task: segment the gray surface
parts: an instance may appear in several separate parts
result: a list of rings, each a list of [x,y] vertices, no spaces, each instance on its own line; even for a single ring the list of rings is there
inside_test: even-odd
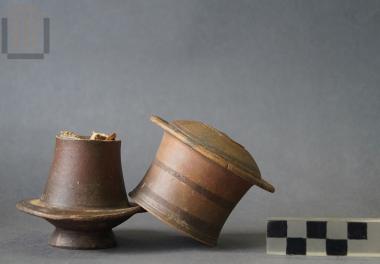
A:
[[[43,16],[49,17],[51,26],[50,53],[42,60],[7,60],[4,54],[0,54],[0,178],[0,196],[2,213],[0,235],[0,263],[7,263],[106,263],[179,263],[208,262],[231,263],[331,263],[346,258],[293,258],[266,256],[264,236],[266,216],[348,216],[375,217],[379,215],[380,135],[380,1],[163,1],[74,1],[31,1]],[[133,189],[143,175],[154,155],[162,134],[162,130],[147,121],[152,112],[170,120],[190,118],[205,121],[226,132],[245,146],[254,156],[265,178],[277,187],[277,192],[272,195],[254,187],[242,200],[225,225],[219,247],[210,250],[175,232],[147,214],[136,216],[116,229],[120,244],[120,248],[103,251],[68,251],[49,248],[46,243],[51,226],[44,221],[17,212],[13,206],[20,198],[39,197],[47,176],[54,146],[54,135],[63,128],[85,133],[93,130],[116,131],[123,139],[123,161],[127,190]],[[23,1],[0,1],[0,16],[8,16],[6,6]],[[353,263],[362,263],[364,259],[349,259]]]

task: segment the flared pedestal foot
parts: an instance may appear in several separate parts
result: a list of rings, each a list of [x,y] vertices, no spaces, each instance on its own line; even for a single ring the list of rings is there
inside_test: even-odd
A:
[[[68,230],[57,228],[52,234],[49,241],[49,245],[56,247],[70,249],[96,249],[116,247],[116,243],[114,235],[111,229],[110,230],[94,231],[78,231]]]

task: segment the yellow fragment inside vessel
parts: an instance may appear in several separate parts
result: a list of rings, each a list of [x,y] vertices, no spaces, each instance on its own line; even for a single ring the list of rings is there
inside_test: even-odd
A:
[[[90,137],[77,134],[71,131],[68,131],[64,130],[66,131],[61,131],[58,136],[58,137],[62,138],[71,139],[77,139],[81,140],[85,139],[94,140],[116,140],[117,135],[116,134],[116,133],[107,134],[98,132],[92,132],[91,136]]]

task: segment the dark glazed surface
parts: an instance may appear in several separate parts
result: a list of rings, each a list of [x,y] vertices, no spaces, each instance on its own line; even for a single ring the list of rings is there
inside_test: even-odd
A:
[[[74,208],[89,207],[102,208],[123,207],[128,206],[121,165],[120,153],[121,141],[73,140],[57,138],[54,159],[50,170],[50,174],[47,182],[41,200],[53,206]]]
[[[40,199],[34,199],[24,200],[17,203],[17,208],[22,211],[45,219],[56,227],[49,241],[50,246],[75,249],[93,249],[113,247],[116,243],[112,232],[112,228],[124,222],[134,214],[143,211],[138,205],[129,206],[125,189],[120,157],[121,141],[104,141],[64,139],[57,137],[54,158],[44,192]]]

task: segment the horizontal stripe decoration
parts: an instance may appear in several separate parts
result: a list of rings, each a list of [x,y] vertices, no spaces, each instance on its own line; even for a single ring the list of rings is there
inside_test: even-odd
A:
[[[234,208],[235,204],[235,203],[227,200],[211,192],[200,185],[192,181],[190,178],[183,175],[166,165],[161,161],[157,159],[155,159],[152,164],[157,166],[162,170],[174,177],[188,186],[194,191],[205,197],[207,199],[213,202],[220,207],[230,211]]]

